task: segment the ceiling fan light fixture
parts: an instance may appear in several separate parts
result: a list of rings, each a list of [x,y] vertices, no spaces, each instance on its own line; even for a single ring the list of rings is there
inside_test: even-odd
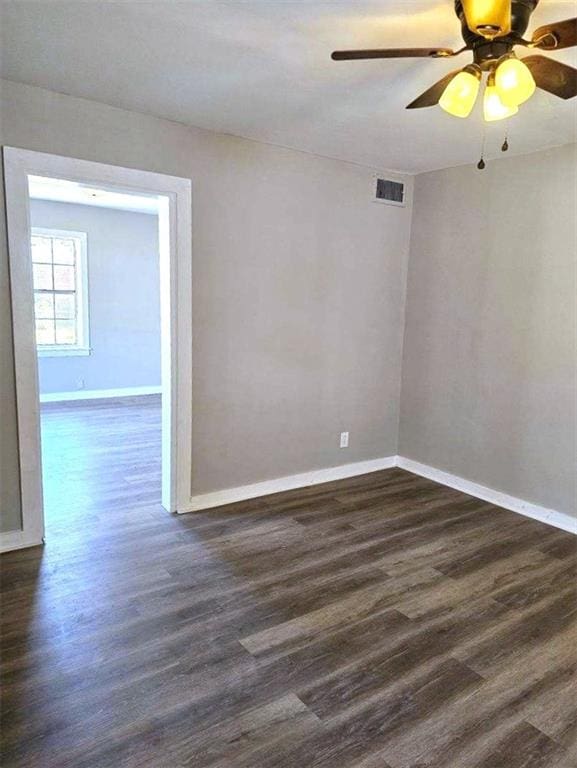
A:
[[[510,107],[517,107],[529,99],[534,93],[536,89],[536,84],[532,74],[526,64],[525,64],[513,54],[506,57],[498,63],[495,73],[495,85],[500,98],[503,104]]]
[[[469,65],[456,74],[446,87],[439,101],[439,104],[443,110],[452,115],[461,118],[465,118],[469,116],[473,108],[478,95],[481,78],[481,69],[476,65]]]
[[[471,31],[488,39],[493,39],[499,36],[507,35],[511,30],[511,0],[461,0],[467,25]]]
[[[486,122],[493,122],[508,118],[518,113],[518,106],[507,106],[502,102],[495,84],[495,76],[493,71],[489,76],[484,96],[484,118]]]

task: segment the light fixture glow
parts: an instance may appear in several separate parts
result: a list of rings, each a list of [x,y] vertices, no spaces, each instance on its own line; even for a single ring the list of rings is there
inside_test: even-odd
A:
[[[518,106],[526,101],[532,96],[535,91],[536,87],[535,81],[528,66],[514,56],[507,58],[498,64],[495,74],[495,84],[502,103],[506,106],[514,107]]]
[[[467,24],[470,30],[489,39],[508,34],[511,29],[511,0],[462,0],[463,8]]]
[[[501,100],[495,82],[495,72],[493,69],[489,75],[484,96],[484,119],[488,122],[498,121],[510,117],[518,112],[518,106],[506,106]]]
[[[439,105],[448,113],[454,116],[462,118],[468,117],[474,106],[479,90],[481,75],[481,70],[473,66],[468,66],[456,75],[450,82],[445,89],[439,101]]]

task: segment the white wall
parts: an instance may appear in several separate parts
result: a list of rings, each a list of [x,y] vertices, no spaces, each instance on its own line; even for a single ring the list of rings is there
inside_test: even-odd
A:
[[[38,200],[32,200],[30,205],[32,226],[87,232],[90,342],[91,352],[89,356],[39,357],[39,377],[41,394],[88,390],[117,389],[148,386],[160,386],[160,306],[158,224],[158,216],[89,206]]]
[[[504,493],[576,516],[577,342],[577,183],[576,145],[571,145],[531,155],[489,162],[484,173],[470,166],[422,174],[416,181],[408,286],[403,369],[400,454]]]
[[[397,445],[404,294],[411,210],[374,204],[369,200],[372,169],[201,130],[24,85],[2,81],[0,141],[4,144],[191,178],[193,191],[193,380],[190,385],[193,411],[192,486],[194,494],[224,489],[301,472],[395,454]],[[0,232],[0,427],[2,435],[0,503],[4,530],[14,527],[19,515],[14,390],[5,232]],[[350,449],[339,450],[339,432],[350,430]]]

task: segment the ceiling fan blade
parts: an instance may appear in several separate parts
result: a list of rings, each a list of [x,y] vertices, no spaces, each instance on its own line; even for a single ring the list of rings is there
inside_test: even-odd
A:
[[[535,30],[532,39],[534,46],[543,50],[557,50],[577,45],[577,18],[567,19],[567,20],[543,26]]]
[[[451,72],[428,89],[407,106],[406,109],[417,109],[436,105],[439,101],[446,87],[451,81],[461,70],[456,70]]]
[[[569,99],[577,96],[577,70],[556,60],[540,55],[534,55],[522,59],[523,63],[528,66],[533,76],[538,87],[563,99]]]
[[[442,58],[454,56],[461,51],[455,52],[451,49],[445,48],[403,48],[401,49],[378,49],[356,50],[335,51],[331,54],[331,58],[336,61],[345,60],[382,59],[405,58],[419,57]]]

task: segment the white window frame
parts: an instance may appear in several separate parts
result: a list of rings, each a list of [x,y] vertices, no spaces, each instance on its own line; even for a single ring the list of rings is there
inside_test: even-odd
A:
[[[73,238],[80,243],[80,252],[76,254],[77,262],[75,266],[78,280],[75,291],[77,306],[77,323],[76,327],[78,343],[74,345],[36,345],[38,357],[86,356],[90,354],[89,319],[88,270],[88,245],[86,232],[39,227],[31,227],[31,236],[41,236],[55,238]]]

